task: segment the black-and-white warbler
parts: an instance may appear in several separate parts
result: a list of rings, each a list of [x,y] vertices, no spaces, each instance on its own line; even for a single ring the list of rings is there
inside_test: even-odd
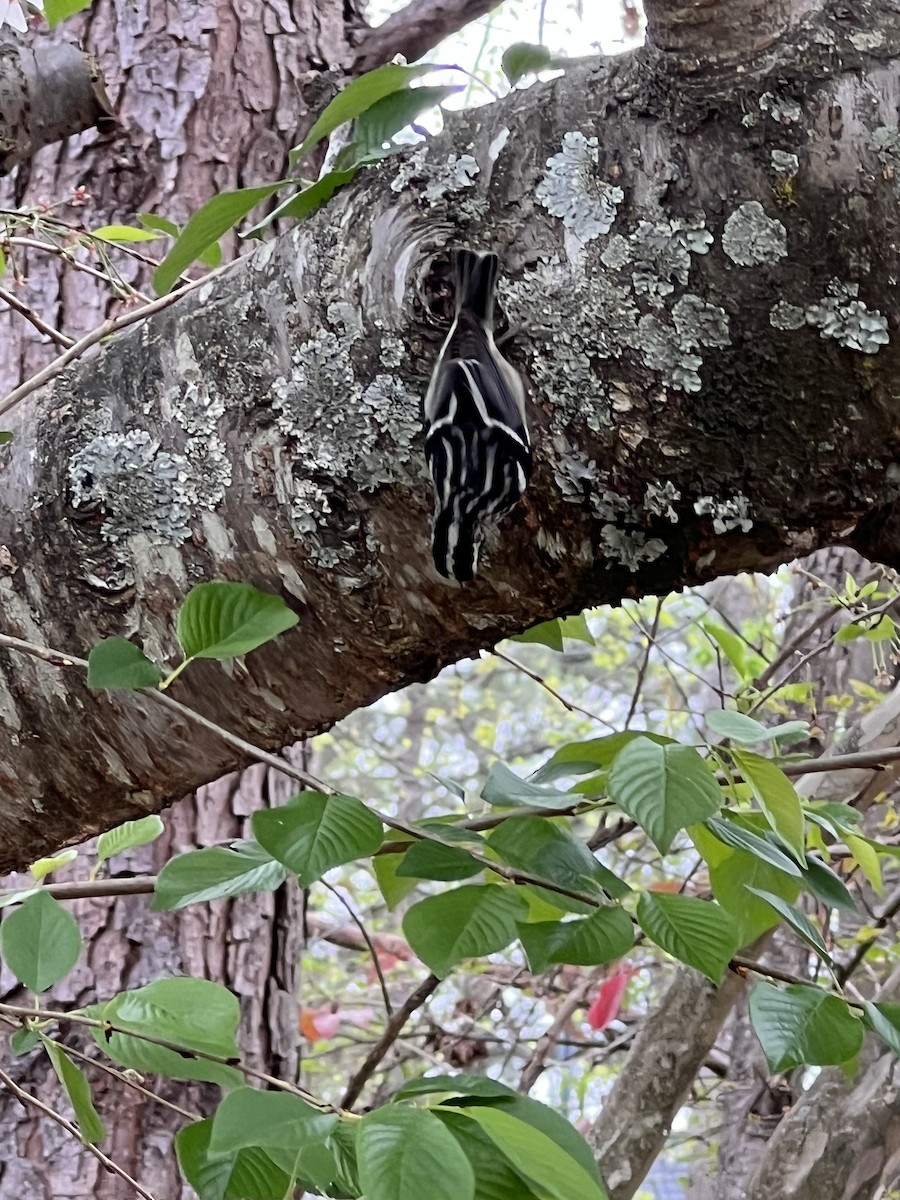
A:
[[[456,287],[455,319],[440,352],[425,399],[426,455],[434,483],[436,499],[432,541],[435,566],[442,576],[464,582],[473,579],[486,524],[497,522],[516,505],[526,488],[532,466],[525,408],[525,389],[519,374],[499,352],[493,336],[494,293],[500,262],[495,254],[460,250],[455,255]]]

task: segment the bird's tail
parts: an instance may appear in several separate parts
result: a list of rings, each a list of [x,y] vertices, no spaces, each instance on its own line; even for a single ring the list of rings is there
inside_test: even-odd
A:
[[[432,548],[434,561],[437,571],[444,577],[463,583],[473,580],[475,576],[479,551],[483,536],[482,525],[477,516],[460,510],[459,505],[451,503],[448,507],[439,508],[435,514],[432,537]]]
[[[462,311],[471,312],[477,319],[486,324],[492,324],[493,316],[494,291],[499,271],[499,259],[497,254],[460,249],[455,252],[456,288],[456,307],[457,315]]]

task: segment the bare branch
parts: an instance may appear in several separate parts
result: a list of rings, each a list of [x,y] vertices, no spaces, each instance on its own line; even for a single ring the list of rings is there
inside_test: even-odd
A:
[[[354,75],[373,69],[400,54],[409,62],[415,62],[447,37],[499,6],[502,0],[413,0],[405,8],[393,14],[379,26],[366,29],[361,35],[351,70]]]

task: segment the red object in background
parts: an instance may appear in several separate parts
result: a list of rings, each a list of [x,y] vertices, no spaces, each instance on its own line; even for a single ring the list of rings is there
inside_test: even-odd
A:
[[[617,1017],[627,986],[636,969],[626,964],[618,971],[609,976],[602,984],[586,1015],[587,1024],[593,1029],[601,1032]]]

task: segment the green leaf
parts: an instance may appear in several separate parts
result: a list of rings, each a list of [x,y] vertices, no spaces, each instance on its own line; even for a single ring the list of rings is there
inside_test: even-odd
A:
[[[679,960],[699,970],[717,984],[721,982],[726,966],[738,948],[740,930],[731,915],[717,904],[685,896],[646,892],[638,898],[637,919],[645,934],[656,944]]]
[[[463,1108],[448,1108],[476,1123],[509,1161],[515,1164],[516,1170],[532,1183],[540,1195],[550,1197],[554,1200],[608,1200],[607,1193],[598,1180],[562,1147],[539,1130],[513,1116],[505,1107],[470,1106]]]
[[[764,835],[760,835],[744,827],[736,821],[720,817],[712,817],[705,822],[706,827],[721,843],[743,850],[768,863],[785,873],[800,878],[801,870],[794,860],[776,846]]]
[[[35,1048],[41,1041],[42,1035],[34,1029],[22,1026],[11,1035],[9,1042],[12,1053],[17,1056],[23,1056]]]
[[[779,988],[764,982],[758,982],[751,991],[749,1005],[750,1020],[764,1051],[770,1071],[779,1073],[804,1065],[815,1066],[838,1065],[853,1059],[862,1047],[864,1032],[863,1022],[852,1015],[846,1001],[815,987],[796,985]]]
[[[747,645],[742,638],[730,630],[711,621],[703,621],[700,626],[719,647],[733,667],[741,679],[747,674],[747,665],[746,661]]]
[[[715,898],[736,920],[739,931],[739,946],[747,946],[763,932],[777,924],[777,918],[770,905],[749,891],[751,887],[777,894],[789,901],[795,900],[801,891],[802,882],[743,850],[729,848],[718,841],[701,825],[691,828],[691,836],[700,853],[709,865],[710,882]]]
[[[180,231],[179,226],[172,221],[152,213],[137,213],[137,220],[148,229],[174,238],[178,237]]]
[[[271,858],[260,846],[241,848],[241,850],[213,847],[187,852],[171,859],[165,864],[157,877],[153,902],[151,908],[155,911],[178,910],[193,904],[253,892],[273,891],[282,885],[287,877],[286,867]]]
[[[896,1056],[900,1057],[900,1004],[889,1002],[873,1003],[864,1001],[864,1023],[882,1039]]]
[[[582,802],[580,797],[565,791],[547,788],[521,779],[502,763],[493,764],[480,796],[489,804],[495,807],[516,807],[524,805],[557,809],[572,807]]]
[[[214,269],[220,265],[223,259],[223,254],[220,242],[214,242],[198,256],[198,261],[209,268]]]
[[[43,7],[44,14],[51,28],[60,23],[63,19],[81,12],[90,6],[91,0],[45,0]]]
[[[850,834],[845,834],[845,841],[855,860],[858,864],[865,877],[879,896],[884,896],[884,885],[878,855],[878,845],[867,839]]]
[[[571,1123],[550,1107],[528,1097],[521,1096],[511,1088],[488,1077],[462,1073],[455,1075],[436,1075],[410,1080],[396,1092],[394,1099],[440,1093],[452,1099],[453,1108],[463,1108],[471,1104],[501,1104],[505,1112],[537,1130],[550,1139],[581,1166],[586,1173],[599,1185],[600,1176],[594,1156],[587,1144]]]
[[[528,1182],[505,1156],[498,1154],[496,1145],[478,1125],[453,1109],[438,1106],[432,1110],[436,1118],[453,1134],[470,1163],[475,1177],[475,1200],[542,1200],[542,1194],[532,1190]]]
[[[260,1149],[251,1147],[234,1153],[224,1152],[212,1156],[209,1147],[213,1124],[212,1118],[184,1126],[175,1136],[175,1149],[180,1169],[185,1179],[202,1200],[242,1200],[252,1196],[252,1200],[284,1200],[292,1191],[292,1178],[279,1167]]]
[[[117,224],[103,226],[91,231],[89,236],[99,240],[114,243],[134,243],[151,241],[159,239],[160,233],[127,225]]]
[[[440,104],[451,95],[465,90],[463,85],[440,85],[432,86],[405,87],[386,96],[376,102],[358,117],[353,132],[354,141],[366,155],[378,151],[398,133],[418,118],[421,113]]]
[[[415,843],[406,852],[396,870],[396,877],[401,878],[428,879],[442,881],[456,881],[472,877],[484,871],[484,866],[467,852],[457,847],[443,845],[438,842],[428,840]]]
[[[110,1032],[104,1029],[91,1030],[96,1042],[113,1061],[136,1070],[180,1079],[207,1080],[229,1088],[243,1083],[243,1075],[232,1066],[191,1055],[190,1051],[195,1050],[236,1062],[239,1052],[235,1038],[240,1014],[238,1000],[224,987],[206,980],[183,977],[169,977],[117,995],[95,1009],[97,1018],[126,1032]],[[131,1033],[163,1040],[182,1048],[176,1050],[129,1035]]]
[[[291,181],[283,180],[265,185],[221,193],[213,197],[191,217],[164,259],[154,273],[153,282],[158,295],[166,294],[186,269],[253,209]]]
[[[403,931],[415,954],[439,977],[444,978],[454,965],[468,958],[479,957],[504,949],[517,937],[516,922],[525,919],[527,904],[512,888],[491,884],[468,885],[424,899],[411,907],[403,918]]]
[[[633,731],[624,731],[618,733],[565,745],[556,751],[550,759],[533,774],[532,782],[549,783],[558,778],[589,774],[607,770],[621,750],[631,742],[639,738],[647,738],[659,745],[673,744],[672,739]]]
[[[704,719],[710,730],[722,737],[746,744],[752,744],[773,740],[773,732],[761,723],[748,716],[732,710],[714,709],[704,714]]]
[[[222,659],[247,654],[297,624],[299,618],[279,596],[262,592],[248,584],[216,581],[196,585],[185,599],[178,614],[176,633],[187,661],[195,658]]]
[[[541,922],[519,925],[519,936],[533,972],[540,973],[552,962],[586,966],[603,964],[619,959],[631,949],[634,941],[633,925],[630,916],[621,907],[608,905],[599,909],[589,917],[562,922]]]
[[[821,934],[805,915],[780,897],[756,888],[747,888],[772,907],[798,936],[813,948],[827,964],[831,965],[831,960]]]
[[[53,856],[39,859],[30,865],[29,872],[36,881],[41,881],[56,870],[73,862],[78,856],[78,850],[70,849]]]
[[[68,1097],[74,1111],[80,1134],[85,1144],[96,1144],[106,1137],[106,1129],[94,1106],[89,1082],[84,1074],[70,1058],[62,1045],[43,1035],[41,1040],[47,1052],[54,1070]]]
[[[404,857],[404,853],[376,855],[372,861],[377,884],[389,910],[393,911],[402,900],[415,890],[416,880],[412,878],[406,878],[400,879],[397,874],[397,870]]]
[[[50,988],[67,974],[76,963],[82,948],[82,939],[77,923],[58,901],[43,890],[25,900],[18,909],[6,916],[0,928],[0,943],[5,964],[24,986],[38,993]]]
[[[387,64],[358,77],[336,96],[325,109],[302,142],[290,151],[289,162],[292,170],[318,141],[327,136],[341,125],[360,116],[386,96],[409,87],[412,82],[423,74],[434,69],[433,65],[423,64],[411,67]]]
[[[551,67],[553,59],[547,47],[543,45],[518,42],[507,48],[502,55],[501,69],[512,87],[521,79],[527,74],[537,74]]]
[[[488,841],[490,847],[505,863],[570,891],[581,892],[601,900],[606,895],[618,900],[629,893],[629,887],[600,863],[582,841],[574,837],[570,831],[548,819],[535,817],[516,817],[508,820],[491,832]],[[548,890],[540,893],[559,909],[583,913],[593,912],[594,904]]]
[[[359,1123],[357,1147],[360,1184],[367,1200],[461,1200],[475,1200],[475,1177],[470,1163],[453,1134],[431,1113],[424,1109],[397,1105],[390,1105],[366,1114]]]
[[[559,619],[559,627],[564,639],[582,642],[595,646],[596,641],[589,628],[585,614],[583,612]]]
[[[352,180],[359,170],[355,165],[348,168],[329,172],[314,183],[290,194],[270,213],[245,233],[244,237],[259,237],[263,231],[278,220],[285,218],[303,219],[315,212],[338,190]]]
[[[9,444],[13,439],[13,434],[9,431],[0,431],[0,446]],[[0,263],[0,276],[2,276],[3,270],[3,264],[1,260]],[[0,260],[2,259],[2,255],[0,255]]]
[[[129,641],[120,637],[109,637],[92,648],[88,662],[87,685],[93,689],[132,689],[157,686],[163,675],[158,667],[147,658],[139,648]]]
[[[268,1149],[280,1149],[296,1154],[306,1143],[325,1139],[337,1125],[338,1117],[336,1113],[315,1106],[300,1097],[281,1091],[264,1091],[241,1086],[225,1097],[215,1113],[209,1147],[211,1154],[221,1154],[253,1146]]]
[[[615,758],[609,777],[609,794],[618,807],[640,825],[663,854],[668,852],[677,833],[687,826],[704,820],[718,812],[722,802],[722,794],[706,763],[692,747],[677,745],[661,745],[645,737],[639,737],[627,744]]]
[[[252,828],[257,841],[274,858],[296,874],[302,886],[309,886],[330,869],[361,857],[372,855],[382,844],[383,824],[361,801],[350,796],[305,792],[295,797],[288,805],[275,809],[256,811],[252,817]]]
[[[822,862],[807,856],[805,868],[803,872],[804,887],[825,905],[832,907],[839,907],[852,912],[857,911],[857,906],[851,894],[841,878]]]
[[[152,814],[145,817],[124,823],[100,835],[97,846],[97,860],[101,863],[121,853],[154,842],[164,831],[164,824],[158,815]]]
[[[558,618],[534,626],[509,639],[514,642],[529,644],[541,644],[561,654],[564,650],[563,636]]]
[[[804,823],[801,803],[792,783],[780,768],[772,761],[745,750],[735,749],[731,752],[738,770],[750,786],[755,798],[771,826],[796,856],[801,865],[805,863],[804,842]]]

